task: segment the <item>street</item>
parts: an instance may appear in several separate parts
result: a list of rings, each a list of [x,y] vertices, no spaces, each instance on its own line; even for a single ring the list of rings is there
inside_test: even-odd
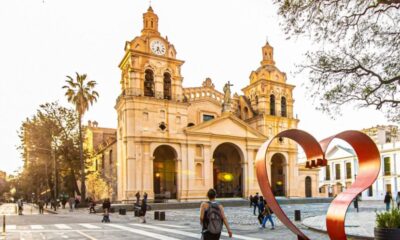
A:
[[[120,215],[117,213],[110,214],[111,223],[101,223],[102,213],[93,214],[89,214],[87,209],[78,209],[74,212],[70,212],[66,209],[59,209],[57,214],[50,214],[38,215],[36,208],[31,209],[26,203],[24,206],[24,215],[21,216],[15,215],[14,204],[5,204],[0,207],[0,212],[9,213],[6,217],[6,233],[0,239],[20,239],[24,240],[39,239],[88,239],[92,240],[109,239],[160,239],[167,240],[200,239],[200,228],[198,214],[199,209],[166,210],[166,221],[158,221],[154,220],[154,212],[150,210],[147,214],[147,224],[140,223],[140,219],[133,216],[133,212],[128,212],[127,215]],[[253,240],[270,239],[298,239],[275,218],[276,230],[271,230],[268,224],[266,229],[260,229],[256,219],[253,215],[251,209],[247,207],[226,207],[226,213],[234,234],[233,239]],[[300,225],[297,225],[313,239],[328,239],[325,234],[317,233],[308,230]],[[314,205],[313,213],[319,213],[326,210],[327,204]],[[229,239],[226,232],[223,232],[221,239]],[[306,212],[307,205],[298,206]],[[292,211],[292,207],[285,205],[285,209]]]

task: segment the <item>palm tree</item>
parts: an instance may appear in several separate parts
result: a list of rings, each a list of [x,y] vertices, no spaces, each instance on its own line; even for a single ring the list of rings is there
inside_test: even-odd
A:
[[[84,201],[86,198],[85,171],[85,163],[83,157],[83,147],[82,124],[82,118],[84,114],[88,111],[90,106],[95,102],[99,96],[98,92],[93,90],[97,83],[93,80],[87,80],[87,75],[85,74],[79,75],[81,74],[76,73],[76,79],[71,78],[73,77],[67,76],[66,85],[61,88],[66,89],[65,97],[67,97],[68,101],[74,105],[78,114],[79,124],[79,136],[80,142],[79,146],[81,169],[81,196]]]

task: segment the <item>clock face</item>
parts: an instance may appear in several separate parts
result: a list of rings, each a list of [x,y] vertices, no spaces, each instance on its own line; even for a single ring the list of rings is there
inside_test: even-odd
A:
[[[155,41],[152,41],[150,46],[153,53],[157,54],[158,55],[164,55],[166,51],[166,49],[164,45],[161,41],[157,40],[153,40]]]

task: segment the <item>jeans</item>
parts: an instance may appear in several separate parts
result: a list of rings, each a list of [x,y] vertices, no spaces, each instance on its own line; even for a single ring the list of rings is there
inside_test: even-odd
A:
[[[274,228],[274,223],[272,217],[272,215],[269,215],[265,216],[262,223],[262,227],[266,228],[265,227],[265,225],[268,220],[271,222],[272,228]]]
[[[390,209],[390,202],[386,203],[386,211],[389,211]]]

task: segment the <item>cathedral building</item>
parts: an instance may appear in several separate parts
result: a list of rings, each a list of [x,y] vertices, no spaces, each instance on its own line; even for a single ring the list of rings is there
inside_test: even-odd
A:
[[[222,92],[216,89],[211,79],[206,78],[200,87],[184,88],[181,71],[184,61],[179,59],[174,45],[161,35],[158,28],[159,19],[151,7],[143,15],[143,27],[141,34],[125,44],[125,54],[119,65],[121,72],[121,91],[115,106],[118,116],[117,139],[117,168],[118,200],[133,199],[136,192],[147,192],[150,199],[175,199],[183,201],[193,199],[204,199],[208,188],[215,188],[218,192],[219,197],[245,197],[260,191],[255,173],[255,157],[258,149],[261,144],[281,131],[297,127],[299,120],[293,116],[293,93],[294,86],[287,83],[286,74],[275,66],[273,47],[267,42],[261,49],[261,63],[250,75],[249,84],[242,89],[243,95],[235,94],[231,97],[230,82],[226,83]],[[318,195],[318,169],[307,169],[297,162],[297,145],[287,139],[279,139],[273,143],[267,156],[269,163],[268,168],[274,192],[277,196],[300,197]]]

